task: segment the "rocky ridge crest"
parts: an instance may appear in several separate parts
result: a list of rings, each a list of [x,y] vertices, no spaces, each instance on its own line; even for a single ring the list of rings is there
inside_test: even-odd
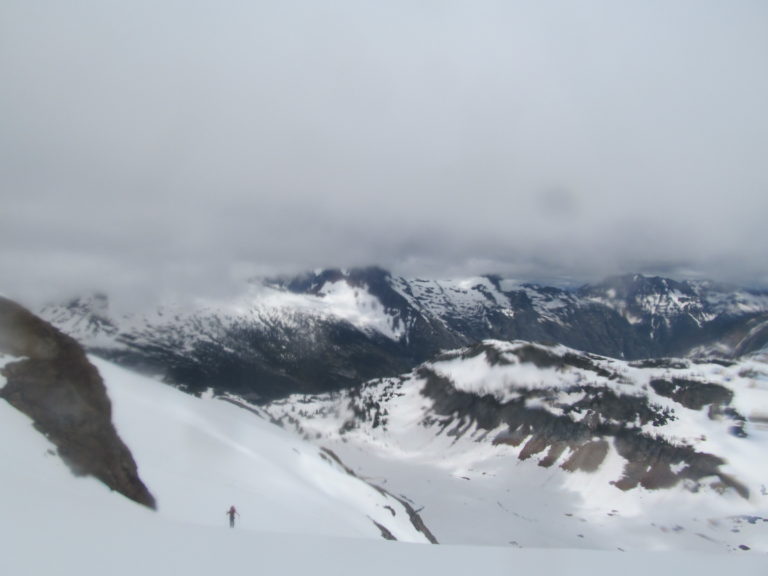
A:
[[[141,504],[154,509],[156,504],[153,496],[139,477],[136,464],[130,451],[120,438],[112,422],[111,404],[99,372],[88,360],[81,346],[74,340],[13,301],[0,297],[0,354],[18,358],[5,364],[0,373],[7,380],[0,392],[0,397],[32,419],[35,427],[57,447],[58,453],[75,475],[93,475],[112,489]]]

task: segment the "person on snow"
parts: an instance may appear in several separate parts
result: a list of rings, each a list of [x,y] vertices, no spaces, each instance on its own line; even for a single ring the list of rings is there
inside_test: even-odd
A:
[[[235,516],[240,516],[236,509],[234,505],[232,505],[228,511],[225,513],[229,516],[230,526],[232,528],[234,528],[235,522]]]

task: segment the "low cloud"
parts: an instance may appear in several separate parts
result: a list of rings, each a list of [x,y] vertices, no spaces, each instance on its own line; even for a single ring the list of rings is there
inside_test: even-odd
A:
[[[55,3],[4,2],[0,10],[0,68],[7,87],[0,95],[3,114],[0,135],[0,274],[3,291],[34,298],[94,287],[137,294],[174,291],[223,292],[248,271],[280,272],[327,266],[378,264],[406,274],[449,275],[494,272],[543,281],[580,282],[626,271],[656,272],[766,285],[764,216],[768,211],[768,79],[767,8],[761,5],[689,2],[619,6],[612,2],[498,3],[366,3],[340,1],[284,3],[273,6],[134,2],[124,6],[97,2]]]

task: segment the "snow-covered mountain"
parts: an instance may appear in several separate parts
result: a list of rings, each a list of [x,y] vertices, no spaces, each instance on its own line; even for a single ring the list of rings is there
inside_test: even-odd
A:
[[[133,451],[143,477],[156,496],[159,522],[225,527],[225,511],[235,502],[241,515],[237,523],[240,529],[283,533],[371,539],[385,538],[428,543],[430,535],[412,521],[419,516],[401,499],[350,474],[332,452],[316,448],[249,411],[217,399],[192,397],[148,378],[133,374],[102,360],[93,359],[108,386],[113,405],[116,426]],[[3,532],[12,530],[17,518],[26,527],[25,517],[69,512],[77,525],[78,508],[101,504],[116,515],[131,508],[128,501],[92,480],[78,479],[55,457],[58,449],[32,426],[32,422],[5,402],[0,402],[2,438],[3,516]]]
[[[120,315],[111,314],[107,297],[102,294],[42,308],[40,315],[87,346],[90,351],[129,366],[138,367],[197,392],[213,387],[254,401],[284,396],[292,392],[318,392],[358,385],[362,381],[406,372],[440,352],[488,339],[555,342],[598,354],[627,359],[688,355],[734,357],[754,352],[768,344],[768,293],[719,287],[708,282],[680,282],[637,275],[618,277],[574,290],[532,285],[492,276],[450,280],[395,277],[378,268],[321,271],[297,277],[251,281],[239,297],[225,301],[187,300]]]
[[[276,419],[322,445],[329,445],[363,474],[386,477],[390,490],[407,490],[440,540],[457,543],[468,536],[458,525],[470,522],[473,543],[533,546],[655,547],[730,550],[742,547],[767,551],[764,535],[768,521],[768,365],[752,358],[726,364],[687,360],[657,360],[629,362],[578,352],[561,345],[547,346],[523,342],[486,341],[468,348],[444,354],[401,377],[380,379],[351,390],[314,396],[296,395],[269,404],[266,408]]]
[[[372,382],[355,393],[296,399],[262,408],[230,395],[195,397],[95,357],[90,359],[107,389],[112,423],[134,455],[140,474],[156,498],[156,510],[141,506],[89,476],[75,476],[58,456],[61,449],[37,429],[30,418],[0,399],[0,530],[2,574],[200,574],[250,570],[284,574],[384,575],[429,571],[451,576],[479,570],[490,576],[510,573],[555,574],[565,571],[597,575],[692,571],[707,576],[734,569],[748,576],[762,574],[764,563],[762,500],[734,485],[718,495],[719,509],[700,506],[716,479],[700,478],[699,494],[681,490],[671,500],[606,486],[607,470],[564,472],[535,465],[531,458],[510,468],[515,443],[489,441],[503,430],[480,431],[488,422],[470,410],[451,411],[418,385],[434,376],[464,394],[505,404],[514,401],[507,378],[527,374],[520,391],[551,388],[564,411],[571,384],[581,385],[592,370],[574,351],[515,343],[486,342],[474,349],[444,355],[402,379]],[[710,405],[731,408],[739,414],[712,412],[711,442],[746,442],[734,469],[714,472],[736,473],[761,441],[760,416],[765,384],[764,366],[755,362],[737,368],[704,364],[706,375],[720,375],[733,396],[705,392]],[[2,340],[0,391],[10,384],[20,363],[18,338]],[[269,421],[275,415],[286,421],[297,414],[301,409],[303,432],[321,443],[320,447]],[[696,407],[700,397],[659,385],[659,395]],[[443,540],[463,546],[416,546],[387,540],[430,542],[432,522]],[[588,357],[598,369],[644,370],[607,359]],[[225,511],[234,502],[241,513],[235,531],[227,528]],[[541,366],[542,383],[531,379],[530,358],[556,365]],[[751,475],[733,474],[749,490],[760,473],[758,464]],[[44,356],[53,351],[46,339],[30,343]],[[727,555],[695,555],[685,549],[734,551]],[[596,371],[606,388],[628,386]],[[535,409],[537,395],[522,395],[528,408]],[[579,422],[594,427],[595,417],[587,413]],[[543,393],[540,402],[546,406],[553,398]],[[741,394],[748,379],[751,397]],[[673,502],[676,509],[651,507]],[[650,512],[627,505],[651,505]],[[655,366],[660,372],[684,368]],[[504,543],[504,547],[466,545]],[[688,415],[685,426],[697,423]]]
[[[336,504],[355,500],[344,490],[333,490],[334,465],[316,457],[318,450],[265,425],[254,415],[218,400],[182,397],[178,392],[97,361],[113,396],[117,426],[128,441],[159,499],[156,513],[111,492],[93,479],[75,477],[52,453],[53,446],[33,428],[29,420],[0,400],[0,542],[0,573],[10,575],[73,574],[84,576],[155,576],[253,572],[291,575],[368,576],[435,572],[448,576],[478,571],[490,576],[505,576],[513,565],[516,573],[554,575],[564,572],[605,576],[620,572],[628,576],[691,571],[702,576],[718,576],[732,569],[744,576],[762,576],[766,558],[752,551],[718,555],[681,552],[516,549],[511,547],[420,545],[382,540],[358,512],[375,507],[377,500],[367,495],[340,515]],[[234,501],[242,512],[235,530],[227,528],[224,511]],[[159,410],[142,423],[146,400]],[[318,479],[305,473],[321,471]]]

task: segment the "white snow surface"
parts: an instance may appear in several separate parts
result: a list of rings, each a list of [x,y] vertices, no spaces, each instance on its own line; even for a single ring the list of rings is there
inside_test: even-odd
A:
[[[457,358],[435,362],[430,365],[436,373],[450,379],[457,390],[481,395],[491,394],[503,403],[518,397],[517,390],[522,389],[551,388],[559,388],[563,389],[580,384],[584,375],[578,371],[565,372],[554,368],[541,368],[529,363],[522,363],[512,354],[507,354],[507,359],[512,363],[504,365],[491,365],[483,354],[470,358]],[[486,341],[493,342],[495,347],[503,352],[512,352],[519,346],[530,345],[526,342],[510,343],[498,341]],[[562,354],[570,350],[563,345],[552,349]],[[607,377],[603,379],[604,383],[608,381]]]
[[[159,383],[94,359],[106,382],[113,404],[115,425],[135,456],[142,477],[159,501],[156,513],[129,501],[92,478],[72,476],[47,439],[36,431],[28,418],[0,400],[0,543],[0,574],[18,576],[49,574],[95,576],[243,573],[390,576],[394,574],[431,573],[462,576],[473,570],[487,575],[532,574],[645,575],[649,572],[719,576],[730,570],[745,576],[764,575],[766,556],[753,551],[724,554],[673,552],[631,552],[563,549],[547,550],[481,546],[435,546],[381,541],[367,515],[377,518],[384,511],[390,530],[401,530],[401,537],[419,540],[409,524],[400,521],[397,503],[351,477],[318,455],[318,448],[266,422],[254,413],[213,398],[195,399]],[[441,512],[447,515],[467,514],[461,531],[472,534],[486,510],[498,507],[495,502],[469,501],[461,488],[472,484],[448,472],[430,491],[453,487],[454,502]],[[555,522],[549,527],[523,516],[506,527],[534,540],[543,533],[562,531]],[[416,464],[398,468],[412,472],[411,483],[419,494],[435,476]],[[225,510],[234,502],[242,514],[234,531],[226,526]],[[546,501],[536,494],[538,487],[532,483],[524,500],[548,509]],[[562,519],[558,521],[589,533],[578,518]],[[395,518],[383,503],[398,510]],[[481,472],[466,470],[476,480]]]
[[[695,486],[680,483],[672,489],[650,490],[639,487],[624,492],[611,484],[621,478],[626,462],[609,442],[609,455],[596,472],[566,472],[558,467],[572,453],[567,449],[553,467],[543,468],[537,464],[547,451],[523,461],[517,459],[526,441],[517,446],[492,441],[506,426],[490,431],[479,429],[473,422],[435,417],[430,399],[420,394],[425,383],[416,372],[403,378],[374,381],[362,389],[358,405],[377,406],[379,420],[354,418],[347,393],[313,396],[296,396],[269,405],[266,409],[320,444],[330,446],[362,476],[376,479],[390,490],[407,494],[441,543],[509,545],[531,547],[659,550],[740,551],[740,545],[767,553],[768,510],[768,365],[750,360],[728,367],[715,364],[682,363],[680,368],[639,368],[618,360],[589,356],[600,365],[621,376],[615,380],[578,368],[540,370],[511,360],[514,349],[531,343],[487,341],[510,362],[506,365],[489,365],[484,355],[429,363],[430,368],[451,380],[456,388],[479,395],[490,394],[503,402],[515,398],[517,388],[550,387],[556,398],[536,406],[561,415],[556,402],[577,400],[578,393],[567,390],[575,383],[605,387],[625,395],[648,395],[652,403],[673,408],[676,419],[647,431],[674,444],[693,446],[697,451],[720,455],[728,461],[721,469],[749,488],[749,499],[729,490],[721,494],[715,478]],[[655,393],[648,383],[655,378],[684,378],[693,376],[704,377],[734,391],[733,407],[747,417],[745,439],[728,433],[734,421],[708,418],[706,407],[700,411],[689,409]],[[560,354],[576,351],[560,346],[548,349]]]
[[[118,432],[130,446],[141,469],[142,477],[157,498],[160,514],[177,521],[205,525],[220,525],[230,502],[236,504],[242,516],[240,522],[242,528],[336,536],[378,538],[380,533],[371,520],[387,527],[398,539],[420,542],[426,539],[413,528],[400,504],[347,473],[333,461],[322,456],[318,449],[248,411],[224,401],[210,397],[196,398],[127,371],[100,359],[92,358],[106,382],[114,407],[113,416]],[[397,509],[396,517],[385,506]]]
[[[671,286],[666,279],[661,279],[662,290],[637,296],[631,301],[626,301],[619,297],[614,289],[607,290],[604,296],[594,295],[587,297],[585,301],[606,306],[613,309],[622,315],[633,325],[643,321],[627,309],[627,305],[634,305],[643,312],[661,318],[667,325],[672,317],[687,316],[699,325],[712,320],[718,315],[732,316],[764,312],[768,311],[768,294],[718,286],[706,281],[691,281],[685,282],[691,293],[687,294]]]
[[[331,315],[349,322],[363,331],[373,331],[378,332],[393,340],[399,340],[404,334],[403,328],[394,324],[392,317],[385,313],[383,305],[377,298],[365,290],[350,286],[346,281],[328,282],[321,288],[320,293],[325,304],[329,308]]]
[[[2,390],[6,384],[6,377],[2,374],[2,370],[5,365],[13,361],[18,360],[18,358],[11,356],[0,354],[0,390]]]
[[[411,279],[395,277],[392,284],[393,288],[415,308],[425,315],[434,317],[446,325],[447,319],[454,317],[472,317],[483,318],[489,309],[496,308],[510,316],[514,315],[509,298],[499,291],[487,277],[474,277],[443,280],[415,278]]]
[[[498,287],[487,277],[480,276],[467,278],[434,280],[430,279],[408,279],[399,277],[393,279],[393,286],[413,307],[439,319],[444,322],[450,317],[483,317],[489,310],[496,310],[510,317],[515,316],[515,310],[506,292],[519,291],[525,292],[542,320],[562,324],[563,320],[558,314],[577,301],[573,294],[558,290],[548,291],[536,286],[505,279],[499,281]]]
[[[729,314],[765,312],[768,308],[768,293],[761,292],[757,293],[748,292],[743,290],[737,290],[732,292],[709,291],[705,293],[705,300],[716,312]],[[706,282],[702,285],[706,286]]]

